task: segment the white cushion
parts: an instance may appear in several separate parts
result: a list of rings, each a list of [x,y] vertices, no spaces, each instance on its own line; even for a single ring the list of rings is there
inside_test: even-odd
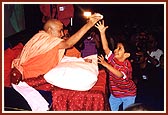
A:
[[[54,68],[44,75],[44,77],[47,82],[59,87],[72,90],[85,91],[91,89],[95,84],[97,80],[98,73],[97,56],[98,55],[93,55],[85,57],[86,58],[92,59],[92,63],[85,62],[83,58],[69,57],[65,56],[59,64]]]

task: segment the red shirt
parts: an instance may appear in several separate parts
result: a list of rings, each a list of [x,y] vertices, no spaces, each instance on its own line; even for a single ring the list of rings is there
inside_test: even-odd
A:
[[[110,90],[112,94],[116,97],[122,97],[131,96],[135,96],[136,94],[136,86],[132,79],[132,67],[130,62],[128,61],[130,60],[126,60],[123,62],[119,62],[115,57],[114,59],[114,54],[112,53],[108,58],[108,63],[109,63],[116,69],[123,73],[125,75],[122,77],[118,77],[111,72],[109,72],[109,80]]]

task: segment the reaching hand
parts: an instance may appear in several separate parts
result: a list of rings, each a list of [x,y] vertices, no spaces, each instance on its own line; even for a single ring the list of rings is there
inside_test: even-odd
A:
[[[104,60],[104,59],[103,55],[99,56],[98,57],[98,63],[104,66],[105,68],[108,63]]]
[[[95,26],[97,28],[99,28],[97,29],[101,32],[105,32],[105,31],[108,27],[107,25],[105,28],[104,24],[104,20],[97,22]]]

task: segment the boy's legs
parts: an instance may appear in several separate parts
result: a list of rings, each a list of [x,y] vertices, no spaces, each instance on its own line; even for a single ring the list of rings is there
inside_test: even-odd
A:
[[[114,97],[111,93],[109,100],[110,106],[110,107],[112,111],[118,111],[119,109],[119,107],[122,102],[123,101],[119,98]]]
[[[130,107],[130,105],[135,103],[135,100],[136,96],[129,96],[125,97],[121,98],[121,99],[123,103],[123,110],[125,110],[129,105]]]

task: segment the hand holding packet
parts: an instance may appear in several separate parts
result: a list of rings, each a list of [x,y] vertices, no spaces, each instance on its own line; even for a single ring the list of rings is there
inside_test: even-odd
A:
[[[102,19],[103,19],[103,15],[99,14],[101,13],[96,13],[96,16],[100,16],[101,18]]]

